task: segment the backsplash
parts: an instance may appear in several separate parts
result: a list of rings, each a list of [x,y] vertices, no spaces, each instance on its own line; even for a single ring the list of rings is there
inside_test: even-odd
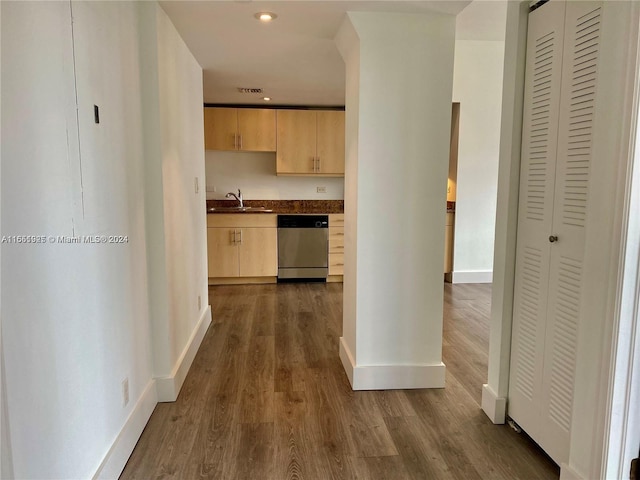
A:
[[[333,177],[307,177],[275,176],[276,164],[275,153],[206,151],[206,173],[207,199],[224,199],[227,192],[234,192],[241,188],[244,199],[279,200],[344,200],[344,179]],[[324,187],[327,193],[318,193],[318,187]],[[211,191],[215,186],[216,192]]]

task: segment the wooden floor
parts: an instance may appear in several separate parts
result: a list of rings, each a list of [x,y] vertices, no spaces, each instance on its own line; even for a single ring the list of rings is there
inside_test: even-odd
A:
[[[273,285],[211,287],[209,294],[214,318],[176,403],[158,404],[123,473],[121,479],[357,479],[533,479],[558,478],[559,470],[531,441],[506,426],[493,426],[480,408],[481,384],[486,382],[490,285],[445,285],[444,362],[447,366],[446,389],[352,392],[338,356],[338,339],[341,334],[342,284],[283,284]]]

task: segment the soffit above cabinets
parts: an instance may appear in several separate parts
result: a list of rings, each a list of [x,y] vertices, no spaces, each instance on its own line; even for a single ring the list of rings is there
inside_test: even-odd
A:
[[[333,39],[344,18],[347,11],[365,11],[419,13],[435,12],[455,15],[468,5],[470,1],[443,1],[211,1],[165,1],[159,2],[204,71],[204,103],[257,104],[263,102],[262,97],[269,96],[275,105],[343,105],[345,92],[345,67]],[[262,23],[253,16],[260,11],[274,12],[279,16],[270,23]],[[238,92],[238,87],[262,88],[265,93],[252,95]]]

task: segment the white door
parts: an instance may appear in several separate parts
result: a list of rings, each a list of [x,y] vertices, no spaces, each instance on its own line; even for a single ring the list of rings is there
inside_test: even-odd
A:
[[[534,439],[541,435],[540,416],[548,293],[550,249],[549,238],[553,224],[553,203],[555,184],[557,144],[564,31],[565,3],[552,1],[531,13],[529,17],[526,64],[520,187],[514,304],[508,413]]]
[[[541,425],[544,433],[539,444],[558,462],[568,460],[569,450],[579,313],[585,238],[585,224],[587,212],[594,110],[596,99],[596,85],[600,38],[601,4],[594,2],[567,2],[566,14],[560,110],[552,235],[558,238],[551,246],[549,289],[543,380],[542,419]]]

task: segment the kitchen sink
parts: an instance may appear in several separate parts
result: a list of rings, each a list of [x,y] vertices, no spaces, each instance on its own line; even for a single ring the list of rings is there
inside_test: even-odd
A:
[[[273,211],[264,207],[212,207],[207,210],[210,213],[244,213],[242,212],[251,213],[269,213]]]

